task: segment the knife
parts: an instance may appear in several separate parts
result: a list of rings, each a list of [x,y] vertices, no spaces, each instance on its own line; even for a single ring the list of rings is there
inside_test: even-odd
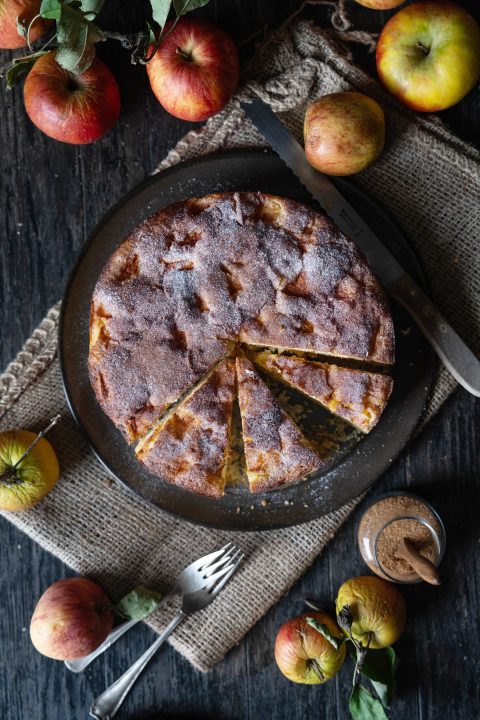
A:
[[[480,397],[480,361],[467,346],[416,282],[409,276],[391,253],[336,188],[327,176],[317,171],[307,162],[303,148],[290,133],[267,104],[257,99],[249,103],[241,103],[242,108],[250,120],[303,185],[340,229],[344,233],[358,244],[372,267],[391,296],[408,310],[445,366],[460,384],[471,394]]]

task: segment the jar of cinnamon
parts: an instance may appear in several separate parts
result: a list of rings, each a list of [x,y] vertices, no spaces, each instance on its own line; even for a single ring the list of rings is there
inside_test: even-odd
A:
[[[366,509],[360,521],[358,532],[358,542],[361,554],[371,571],[385,579],[399,583],[416,583],[423,579],[433,584],[440,584],[436,570],[444,555],[446,540],[444,525],[438,514],[428,502],[415,494],[403,491],[394,491],[379,497]]]

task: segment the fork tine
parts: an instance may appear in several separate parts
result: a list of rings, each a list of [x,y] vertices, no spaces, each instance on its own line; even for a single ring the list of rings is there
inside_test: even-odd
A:
[[[189,565],[189,569],[194,570],[200,570],[208,566],[212,562],[230,550],[233,544],[232,542],[228,542],[228,543],[218,550],[200,558]]]
[[[230,560],[230,564],[226,567],[224,567],[208,578],[208,582],[206,583],[204,587],[207,591],[211,592],[214,587],[218,581],[222,579],[228,573],[233,569],[235,569],[237,563],[239,555],[243,555],[239,549],[235,554]]]
[[[240,554],[237,553],[237,558],[234,564],[230,568],[226,574],[210,592],[213,596],[217,595],[237,569],[243,559],[245,555],[239,550]]]
[[[216,570],[220,568],[227,563],[231,561],[233,556],[231,553],[238,552],[238,548],[234,545],[233,545],[224,556],[206,568],[203,568],[204,573],[203,577],[206,578],[210,577]]]

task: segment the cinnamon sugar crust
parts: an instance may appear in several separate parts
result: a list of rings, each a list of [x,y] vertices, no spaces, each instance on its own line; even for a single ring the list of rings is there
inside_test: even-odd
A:
[[[295,388],[322,405],[333,414],[347,421],[363,432],[368,433],[377,423],[389,399],[393,386],[393,382],[390,376],[363,370],[352,369],[331,364],[309,361],[302,358],[265,353],[258,353],[254,358],[257,363],[275,377]]]
[[[186,390],[227,354],[233,342],[300,350],[391,365],[394,357],[393,327],[384,293],[358,248],[321,214],[292,200],[255,193],[223,193],[173,204],[142,223],[118,248],[108,262],[96,286],[92,302],[89,366],[91,381],[101,407],[131,442],[137,440]]]
[[[269,491],[303,478],[320,467],[322,462],[299,429],[283,410],[248,358],[241,356],[236,358],[237,372],[238,398],[241,418],[247,474],[251,491],[255,493]]]
[[[195,493],[215,497],[223,496],[231,435],[232,412],[235,393],[235,361],[230,358],[221,363],[210,373],[201,382],[184,401],[174,408],[156,428],[146,442],[137,449],[137,457],[150,471],[168,481]]]

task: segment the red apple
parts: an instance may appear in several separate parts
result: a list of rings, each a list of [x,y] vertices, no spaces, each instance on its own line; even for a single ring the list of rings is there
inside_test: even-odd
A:
[[[60,141],[73,144],[83,144],[90,143],[100,138],[108,132],[117,120],[120,112],[120,96],[117,83],[113,75],[103,62],[96,58],[90,68],[80,75],[74,75],[62,68],[55,60],[55,50],[39,58],[28,75],[24,87],[25,107],[28,115],[34,124],[48,136]]]
[[[19,34],[17,28],[17,18],[26,30],[34,17],[38,15],[41,3],[41,0],[0,0],[0,48],[5,49],[14,49],[26,45],[26,39]],[[43,35],[51,24],[51,22],[41,18],[37,18],[31,28],[30,35],[30,41],[33,42]]]
[[[239,62],[236,48],[232,40],[226,33],[209,23],[197,18],[187,18],[181,20],[160,44],[153,58],[147,65],[148,75],[153,92],[164,108],[175,117],[191,121],[203,121],[220,111],[230,99],[236,88],[239,76]]]
[[[31,620],[30,629],[30,636],[33,644],[38,651],[50,658],[62,660],[71,660],[90,654],[106,639],[113,625],[113,617],[112,604],[108,597],[100,586],[87,578],[75,577],[58,581],[49,587],[39,599]]]
[[[435,2],[417,2],[406,7],[393,16],[385,26],[378,41],[376,58],[378,74],[385,87],[400,101],[412,109],[422,112],[432,112],[445,109],[459,102],[476,84],[480,75],[480,28],[472,16],[460,6],[446,0]]]
[[[397,7],[402,4],[406,0],[356,0],[357,3],[365,7],[372,9],[382,10],[386,10],[391,9]]]
[[[306,622],[306,617],[313,617],[320,623],[326,625],[332,635],[341,638],[342,632],[334,620],[324,612],[310,612],[293,619],[282,625],[277,635],[275,645],[275,660],[282,673],[289,679],[297,683],[310,684],[319,684],[325,682],[336,674],[344,662],[346,649],[344,643],[337,651],[333,646],[324,636]]]
[[[305,152],[308,162],[319,171],[333,176],[344,176],[359,172],[373,163],[378,157],[383,149],[385,137],[385,123],[383,110],[376,101],[360,93],[344,91],[326,95],[313,102],[308,108],[305,116],[304,127]]]

